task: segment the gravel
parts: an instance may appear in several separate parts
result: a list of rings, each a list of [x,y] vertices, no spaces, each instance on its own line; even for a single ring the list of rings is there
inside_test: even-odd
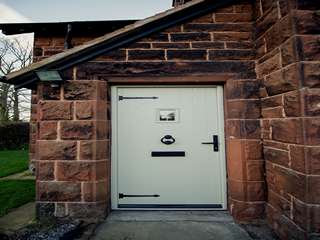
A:
[[[75,239],[81,235],[86,226],[82,222],[78,221],[71,222],[53,222],[40,225],[38,224],[30,226],[12,235],[7,238],[9,240],[68,240]]]

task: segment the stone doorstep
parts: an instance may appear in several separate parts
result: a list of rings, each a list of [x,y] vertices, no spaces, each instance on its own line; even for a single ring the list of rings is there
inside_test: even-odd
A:
[[[113,211],[104,222],[98,225],[91,239],[96,240],[114,240],[123,239],[138,240],[151,239],[178,239],[191,240],[195,239],[210,240],[218,239],[241,240],[280,240],[270,228],[265,221],[255,224],[236,224],[230,214],[226,211]]]
[[[35,222],[36,217],[35,216],[35,202],[30,202],[15,209],[10,212],[6,215],[0,218],[0,233],[4,233],[5,234],[10,235],[27,226]]]
[[[173,240],[181,239],[188,240],[213,240],[217,239],[232,240],[252,240],[248,233],[240,226],[236,224],[229,213],[225,211],[115,211],[110,214],[108,218],[98,226],[92,238],[94,240],[117,240],[121,239],[140,240],[164,240],[162,239]]]
[[[114,211],[107,217],[106,221],[109,222],[133,221],[148,222],[163,221],[167,222],[176,221],[185,221],[208,222],[224,222],[229,223],[234,221],[231,215],[226,211],[160,211],[122,211]]]

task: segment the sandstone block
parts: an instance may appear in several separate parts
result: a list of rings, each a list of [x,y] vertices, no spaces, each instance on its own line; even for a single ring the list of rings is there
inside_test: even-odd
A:
[[[302,60],[307,61],[318,61],[320,58],[320,37],[317,35],[303,35],[298,38],[300,46],[301,46],[301,52],[298,53],[302,56]]]
[[[257,80],[249,80],[247,81],[227,81],[226,90],[226,98],[229,99],[246,99],[250,98],[256,99],[254,98],[259,98],[259,92],[260,82]]]
[[[297,47],[297,41],[296,37],[292,37],[292,38],[282,45],[281,50],[282,62],[282,66],[286,66],[292,63],[299,61],[300,57],[299,55],[300,53],[296,51]]]
[[[249,60],[253,59],[255,54],[254,51],[250,50],[209,50],[209,59],[212,60]]]
[[[69,182],[38,182],[37,185],[38,192],[37,193],[37,199],[40,201],[63,201],[67,202],[72,201],[81,201],[81,183]]]
[[[59,87],[53,87],[49,84],[39,84],[38,88],[38,92],[39,100],[60,100],[60,93],[61,88]]]
[[[64,98],[68,100],[103,100],[107,97],[105,96],[107,90],[105,81],[96,81],[92,80],[90,81],[84,80],[80,80],[82,81],[66,81],[64,84]]]
[[[192,42],[191,45],[192,43],[192,48],[201,49],[224,49],[224,43],[222,42],[212,42],[208,41],[210,42]]]
[[[259,203],[247,202],[237,201],[230,199],[229,200],[229,208],[231,212],[231,215],[239,222],[245,222],[257,220],[263,218],[265,210],[265,203]]]
[[[235,200],[242,201],[264,201],[265,199],[265,194],[264,190],[265,190],[264,182],[246,182],[238,181],[228,180],[228,190],[231,198]]]
[[[42,140],[53,140],[57,139],[57,122],[53,121],[54,122],[49,121],[51,122],[42,121],[44,122],[40,122],[39,126],[39,139]]]
[[[320,116],[320,89],[307,89],[303,91],[302,92],[302,93],[304,101],[304,111],[306,116]]]
[[[109,211],[107,202],[102,202],[100,203],[68,203],[69,215],[69,217],[86,220],[84,221],[88,222],[98,222],[102,220],[106,217],[108,211]]]
[[[272,135],[272,139],[278,141],[289,143],[296,143],[300,144],[303,143],[302,122],[300,119],[281,119],[277,120],[273,120],[271,121]]]
[[[308,176],[307,179],[307,203],[312,204],[319,204],[320,200],[320,187],[319,189],[320,183],[320,176]]]
[[[59,181],[71,181],[75,182],[84,181],[95,181],[97,180],[95,175],[96,169],[96,163],[94,162],[78,162],[74,161],[70,162],[60,162],[60,160],[57,164],[57,174],[56,179]]]
[[[235,100],[233,101],[227,101],[227,114],[228,118],[251,119],[261,118],[260,117],[261,113],[260,104],[260,100]]]
[[[72,160],[76,159],[76,157],[77,147],[76,142],[70,141],[39,141],[37,142],[37,146],[38,158],[41,160]]]
[[[103,140],[101,141],[81,141],[80,144],[80,160],[96,160],[109,159],[110,157],[110,142],[107,140]]]
[[[128,52],[128,56],[129,60],[165,60],[165,55],[164,50],[129,50]]]
[[[207,53],[206,50],[168,50],[167,52],[167,56],[168,60],[206,60]]]
[[[296,65],[292,65],[287,68],[283,70],[274,72],[267,76],[264,82],[264,84],[266,87],[267,91],[269,95],[274,95],[294,90],[298,89],[300,80],[299,77],[300,76],[299,71],[299,66],[295,64]]]
[[[265,147],[264,148],[264,156],[265,160],[281,165],[287,167],[289,166],[289,152],[287,151],[282,150],[273,148]]]
[[[72,119],[73,111],[71,102],[63,101],[44,101],[39,103],[40,119],[41,120],[68,120]]]
[[[284,95],[284,111],[286,116],[289,117],[298,117],[302,115],[301,109],[300,92],[298,91],[293,91]]]
[[[42,181],[53,181],[55,176],[54,175],[54,162],[47,162],[37,161],[36,164],[36,174],[37,180]]]
[[[85,202],[97,202],[106,201],[108,196],[109,189],[109,185],[107,181],[100,181],[98,182],[85,182],[83,185],[83,197]]]
[[[215,41],[251,41],[252,39],[252,33],[250,32],[216,32],[215,31],[214,36]]]
[[[226,125],[227,125],[226,130],[227,128],[227,135],[229,138],[248,139],[260,139],[260,121],[258,120],[227,120]]]
[[[92,139],[96,136],[95,134],[95,130],[94,123],[91,121],[64,121],[62,122],[61,123],[61,139],[68,140],[87,140]]]
[[[320,80],[319,82],[320,76],[320,64],[318,63],[313,63],[305,62],[302,64],[303,80],[303,85],[306,86],[314,88],[317,87],[319,88],[320,86]]]
[[[94,116],[94,103],[96,102],[90,101],[85,101],[81,102],[76,102],[75,108],[76,114],[77,119],[81,120],[85,120],[92,119]]]
[[[320,118],[305,118],[304,120],[305,130],[306,140],[306,144],[311,145],[319,145],[320,143]]]
[[[249,11],[249,13],[217,13],[215,14],[215,18],[216,22],[229,22],[233,23],[246,22],[250,22],[252,19],[252,15]],[[240,7],[238,7],[237,10],[240,11],[241,11]]]
[[[174,42],[178,42],[193,41],[191,42],[198,41],[210,41],[211,39],[211,37],[209,33],[199,32],[200,33],[194,32],[196,33],[172,33],[171,36],[171,40]]]

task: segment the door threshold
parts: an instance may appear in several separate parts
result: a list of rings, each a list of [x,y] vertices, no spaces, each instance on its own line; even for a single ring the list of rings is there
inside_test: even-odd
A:
[[[111,210],[118,211],[225,211],[228,209],[224,208],[114,208]]]
[[[176,210],[174,211],[181,210],[183,211],[188,210],[226,210],[223,206],[222,204],[118,204],[117,208],[115,209],[122,210],[160,210],[158,211],[165,210]]]

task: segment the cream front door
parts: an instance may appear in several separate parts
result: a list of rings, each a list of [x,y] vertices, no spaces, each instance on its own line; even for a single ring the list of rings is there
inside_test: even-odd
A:
[[[112,209],[178,209],[182,208],[193,209],[226,209],[226,174],[224,146],[223,103],[223,88],[219,86],[187,87],[171,87],[166,86],[152,87],[121,87],[112,87]]]

